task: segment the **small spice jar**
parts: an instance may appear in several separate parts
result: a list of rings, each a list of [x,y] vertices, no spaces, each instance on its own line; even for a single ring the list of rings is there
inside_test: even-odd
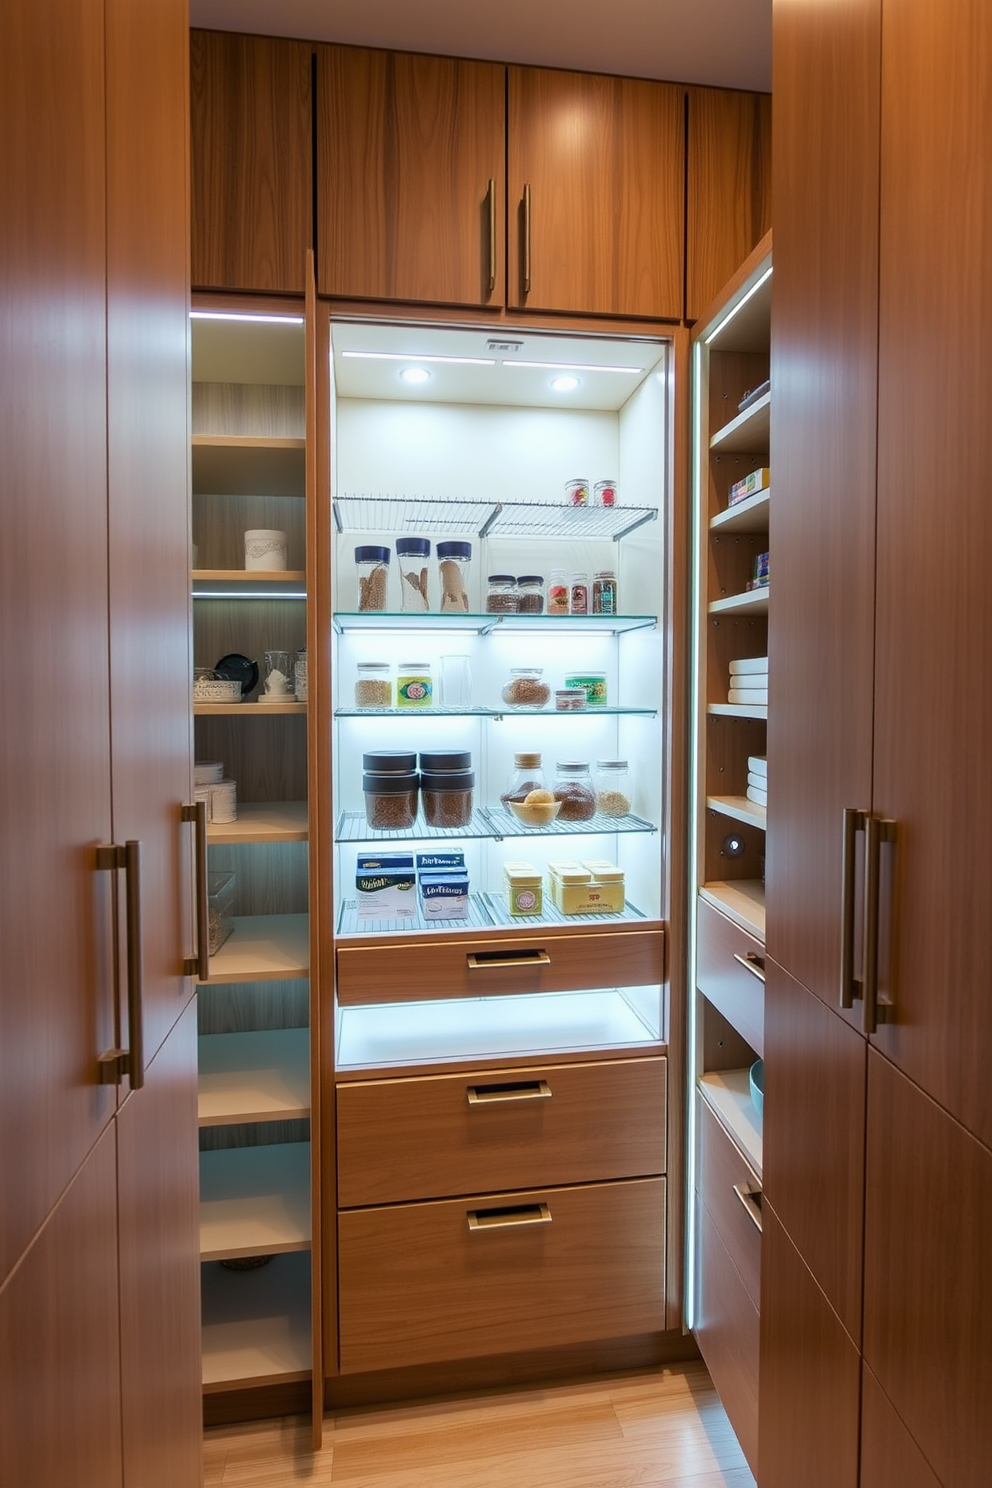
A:
[[[400,662],[397,669],[396,701],[398,708],[430,708],[433,700],[433,683],[430,663],[420,662]]]
[[[549,577],[547,593],[547,614],[552,615],[567,615],[569,611],[569,589],[565,569],[553,569]]]
[[[469,609],[468,592],[468,574],[472,553],[471,543],[462,541],[437,542],[436,551],[438,560],[441,591],[440,612],[466,613]]]
[[[544,580],[542,575],[522,575],[517,578],[517,612],[525,614],[541,614],[544,610]]]
[[[607,680],[604,672],[567,673],[565,677],[566,688],[581,689],[585,694],[588,707],[605,706],[607,702]]]
[[[357,676],[355,686],[355,708],[375,708],[390,707],[392,703],[392,686],[389,663],[371,662],[362,662],[357,664]]]
[[[631,809],[631,790],[627,760],[598,760],[595,781],[597,811],[602,815],[610,817],[620,817],[629,814]]]
[[[587,478],[574,478],[565,483],[565,497],[566,505],[573,507],[585,507],[589,505],[589,482]]]
[[[367,772],[363,775],[363,786],[368,827],[373,830],[395,831],[411,829],[416,821],[419,779],[416,771],[408,772],[375,773]]]
[[[355,559],[358,578],[358,611],[363,612],[381,612],[387,609],[388,581],[390,550],[387,546],[364,545],[355,548]]]
[[[510,801],[522,802],[530,791],[547,788],[547,783],[542,767],[542,757],[540,753],[532,752],[519,752],[514,754],[514,768],[509,778],[506,790],[501,796],[501,800],[504,804]]]
[[[475,775],[471,769],[454,769],[441,771],[422,770],[420,780],[424,819],[428,826],[450,830],[470,825],[473,810]]]
[[[550,699],[551,687],[542,680],[543,668],[511,668],[510,680],[501,689],[501,699],[510,708],[544,708]]]
[[[518,609],[518,602],[515,576],[504,574],[491,574],[488,578],[488,585],[485,608],[487,613],[515,613]]]
[[[588,572],[579,571],[572,574],[569,592],[569,614],[574,615],[586,615],[589,611],[589,599]]]
[[[611,615],[618,613],[618,596],[616,575],[614,571],[600,571],[595,574],[592,592],[592,613],[597,614]]]
[[[576,688],[567,688],[555,691],[555,706],[557,711],[570,712],[584,711],[586,707],[586,697],[583,690]]]
[[[426,612],[428,608],[428,560],[431,550],[431,543],[427,539],[415,537],[404,537],[396,540],[395,544],[401,579],[401,607],[404,612]]]
[[[589,763],[570,761],[559,761],[556,765],[556,775],[553,788],[554,798],[562,803],[558,818],[559,821],[584,821],[592,818],[596,811],[596,798],[591,779]]]
[[[595,483],[593,494],[593,505],[600,507],[612,508],[617,504],[616,489],[616,482],[611,480],[602,480]]]

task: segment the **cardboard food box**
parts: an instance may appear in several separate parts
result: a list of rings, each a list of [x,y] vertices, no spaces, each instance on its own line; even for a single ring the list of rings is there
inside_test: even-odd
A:
[[[359,921],[401,919],[416,919],[416,904],[414,860],[412,853],[357,854],[356,879],[357,916]]]
[[[752,495],[769,487],[770,483],[770,469],[763,467],[751,472],[746,476],[731,485],[728,495],[728,506],[732,506]]]
[[[464,919],[468,917],[469,901],[469,879],[466,873],[420,873],[418,884],[421,906],[425,919]]]
[[[543,881],[540,869],[526,861],[507,861],[503,868],[505,888],[510,916],[541,915],[543,907]]]

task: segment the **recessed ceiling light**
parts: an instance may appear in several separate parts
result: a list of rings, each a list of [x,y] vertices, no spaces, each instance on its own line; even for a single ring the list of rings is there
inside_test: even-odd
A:
[[[580,364],[516,360],[508,360],[501,362],[504,367],[532,368],[570,372],[594,372],[635,374],[639,375],[643,373],[644,369],[638,366],[614,366],[591,364]]]
[[[482,358],[428,354],[345,350],[340,353],[343,358],[399,361],[409,362],[413,360],[419,362],[442,363],[485,366],[495,365],[495,358]]]
[[[418,385],[425,383],[429,380],[431,375],[425,368],[417,366],[411,366],[402,370],[399,375],[402,380],[409,384]]]
[[[579,379],[572,375],[560,375],[552,379],[551,384],[552,389],[561,392],[571,391],[579,386]]]

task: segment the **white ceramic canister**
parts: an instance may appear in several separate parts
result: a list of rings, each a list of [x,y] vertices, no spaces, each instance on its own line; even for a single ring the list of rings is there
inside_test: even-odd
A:
[[[207,783],[203,785],[195,785],[193,795],[195,803],[204,802],[206,809],[206,819],[209,823],[211,819],[211,792],[213,787]]]
[[[196,787],[206,786],[218,783],[223,779],[224,773],[223,761],[196,761],[194,765],[194,771],[193,782]]]
[[[236,782],[232,779],[223,779],[209,787],[210,795],[210,819],[214,824],[234,822],[237,818]]]
[[[283,531],[264,529],[245,530],[245,570],[283,571],[287,569],[288,546],[287,534]]]

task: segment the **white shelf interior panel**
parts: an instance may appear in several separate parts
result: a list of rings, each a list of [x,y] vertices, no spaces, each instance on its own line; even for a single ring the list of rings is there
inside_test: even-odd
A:
[[[308,840],[308,807],[305,801],[285,802],[239,802],[237,819],[230,823],[208,823],[207,834],[209,844],[237,844],[300,841]]]
[[[303,978],[309,973],[309,920],[307,914],[234,917],[232,934],[210,958],[210,983],[235,983]]]
[[[707,805],[709,809],[743,823],[764,829],[766,825],[766,808],[744,796],[707,796]]]
[[[549,1053],[570,1049],[597,1049],[635,1046],[658,1042],[658,1034],[617,989],[602,989],[578,993],[544,994],[444,1001],[440,1003],[391,1004],[387,1007],[351,1007],[339,1010],[338,1069],[357,1068],[476,1058],[506,1057],[538,1051]]]
[[[765,886],[762,880],[741,879],[729,881],[711,881],[700,887],[700,896],[736,922],[739,926],[763,941],[765,937]]]
[[[230,1148],[200,1152],[200,1243],[202,1260],[214,1260],[308,1249],[310,1245],[310,1143],[301,1142]]]
[[[768,615],[769,585],[765,585],[759,588],[712,601],[708,606],[708,613],[712,615]]]
[[[767,392],[751,406],[712,435],[709,448],[713,451],[729,451],[745,453],[759,453],[768,450],[770,437],[770,421],[771,393]]]
[[[723,703],[717,704],[708,704],[707,711],[710,715],[761,720],[767,720],[767,705],[746,705]]]
[[[305,1378],[311,1369],[311,1307],[310,1256],[303,1254],[276,1255],[267,1265],[251,1271],[231,1271],[213,1261],[201,1267],[202,1299],[202,1381],[208,1390]]]
[[[749,1071],[745,1069],[705,1072],[700,1076],[698,1088],[702,1097],[747,1159],[759,1178],[762,1171],[762,1121],[750,1096]]]
[[[305,1027],[206,1035],[199,1038],[198,1087],[199,1125],[203,1126],[308,1118],[310,1111],[309,1033]]]
[[[767,533],[769,529],[770,488],[766,488],[744,499],[714,516],[710,522],[710,530],[721,533]]]
[[[518,632],[548,636],[558,634],[604,634],[619,635],[638,630],[655,629],[658,616],[647,614],[560,616],[509,614],[499,615],[475,612],[455,613],[407,613],[392,611],[337,611],[333,616],[333,628],[340,634],[384,630],[392,634],[409,631],[411,636],[426,633],[485,635],[497,633]]]

